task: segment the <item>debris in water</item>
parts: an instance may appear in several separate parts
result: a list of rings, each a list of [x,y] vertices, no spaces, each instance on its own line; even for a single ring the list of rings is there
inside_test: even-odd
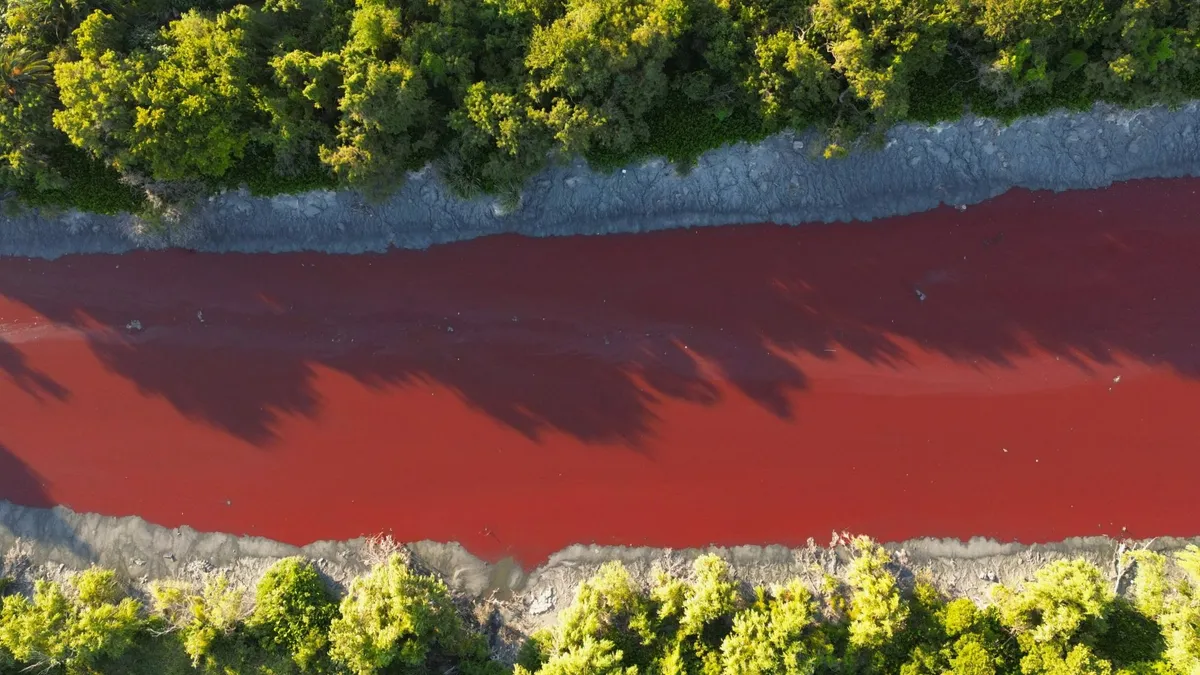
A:
[[[916,287],[915,292],[917,297],[921,302],[925,301],[927,297],[925,293],[920,289]]]
[[[204,323],[204,319],[202,311],[198,310],[196,314],[197,318],[199,322]]]
[[[142,323],[139,320],[135,319],[129,322],[126,326],[127,330],[132,331],[139,331],[143,329]]]
[[[1119,375],[1115,377],[1114,376],[1113,381],[1115,383],[1119,383],[1121,379],[1121,376]]]

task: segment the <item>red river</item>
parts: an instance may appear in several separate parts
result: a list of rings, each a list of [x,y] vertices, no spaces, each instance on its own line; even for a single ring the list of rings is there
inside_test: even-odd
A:
[[[159,524],[264,536],[296,543],[391,531],[399,540],[459,541],[479,556],[535,564],[572,542],[669,546],[825,542],[835,528],[892,540],[924,535],[1038,541],[1101,533],[1139,536],[1200,534],[1193,504],[1200,446],[1200,180],[1130,182],[1100,191],[1059,194],[1014,192],[982,205],[860,224],[789,228],[765,225],[621,236],[532,239],[506,236],[389,255],[213,255],[176,252],[0,261],[0,498],[24,504],[141,517]]]

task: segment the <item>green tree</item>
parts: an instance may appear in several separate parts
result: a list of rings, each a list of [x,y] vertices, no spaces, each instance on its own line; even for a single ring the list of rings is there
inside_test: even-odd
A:
[[[355,579],[340,606],[340,613],[333,621],[329,630],[332,658],[357,675],[371,675],[381,672],[401,672],[446,669],[445,662],[461,655],[472,645],[452,602],[446,585],[433,577],[413,573],[396,554],[374,569],[369,574]]]
[[[239,6],[212,19],[192,10],[163,30],[160,44],[151,52],[120,53],[117,23],[112,16],[97,11],[81,24],[75,35],[80,60],[58,64],[55,71],[64,107],[54,115],[55,124],[78,146],[126,171],[145,170],[156,179],[170,180],[223,176],[242,155],[248,143],[261,131],[257,118],[255,90],[247,79],[254,68],[248,54],[247,31],[252,16],[248,7]]]
[[[818,0],[813,7],[814,28],[825,38],[836,69],[845,79],[852,94],[866,104],[879,120],[889,124],[903,118],[908,112],[910,83],[914,77],[936,73],[942,65],[951,33],[961,13],[958,0]]]
[[[308,671],[327,649],[329,627],[337,611],[336,603],[313,564],[299,558],[287,558],[276,563],[266,571],[257,588],[255,608],[246,625],[258,635],[265,647],[281,649],[291,656],[301,670]]]
[[[173,631],[178,633],[186,653],[191,658],[193,666],[214,670],[220,665],[215,650],[232,637],[248,614],[247,601],[244,590],[231,584],[227,576],[219,573],[206,580],[199,592],[189,583],[178,581],[157,581],[150,588],[156,614]]]
[[[1125,0],[1118,8],[1103,43],[1103,58],[1088,65],[1088,75],[1104,97],[1130,103],[1143,104],[1157,97],[1178,100],[1183,94],[1180,86],[1184,76],[1180,69],[1187,64],[1188,45],[1188,37],[1185,31],[1186,24],[1178,20],[1178,4],[1173,0]]]
[[[693,564],[692,579],[687,582],[659,572],[649,595],[657,608],[653,616],[647,614],[644,621],[633,623],[643,636],[643,642],[655,652],[651,671],[667,674],[702,673],[717,673],[722,666],[721,645],[733,626],[735,614],[742,604],[737,583],[731,579],[728,563],[713,554],[699,556]]]
[[[1026,94],[1046,94],[1080,71],[1088,62],[1088,53],[1100,40],[1110,20],[1105,0],[975,0],[978,4],[976,8],[976,23],[995,57],[983,72],[982,84],[998,94],[1002,105],[1015,105]]]
[[[801,130],[815,122],[828,118],[830,110],[835,106],[839,91],[830,65],[804,35],[788,29],[780,29],[773,33],[755,37],[754,52],[757,67],[749,73],[747,84],[757,95],[760,102],[760,114],[776,127],[783,126]]]
[[[437,169],[452,187],[463,196],[473,196],[482,191],[498,194],[514,202],[525,181],[545,166],[553,145],[552,136],[547,128],[531,118],[532,100],[528,92],[524,62],[535,24],[551,21],[562,6],[546,0],[486,0],[473,6],[471,11],[456,11],[461,23],[469,23],[471,31],[484,37],[478,41],[457,40],[456,44],[474,49],[480,54],[473,59],[476,69],[475,78],[458,78],[444,97],[455,102],[448,114],[449,136]]]
[[[32,601],[21,594],[6,596],[0,609],[0,648],[31,669],[61,668],[69,674],[89,672],[106,660],[118,658],[129,649],[144,627],[140,604],[129,598],[123,598],[112,571],[92,568],[74,576],[67,585],[40,580],[36,582]]]
[[[86,0],[7,0],[2,13],[5,29],[4,42],[6,47],[45,53],[65,42],[75,26],[91,12],[92,4]]]
[[[643,643],[653,637],[650,605],[646,597],[635,585],[627,570],[620,563],[612,562],[602,566],[595,576],[581,583],[573,603],[559,616],[559,624],[554,636],[552,653],[564,652],[584,645],[587,640],[612,643],[616,650],[629,657],[640,648]]]
[[[53,92],[44,86],[32,86],[18,89],[14,96],[0,97],[0,185],[19,186],[30,184],[42,189],[52,189],[62,186],[62,176],[51,166],[48,155],[54,146],[53,129],[48,123],[53,110]]]
[[[1176,675],[1192,675],[1200,670],[1200,548],[1190,544],[1186,549],[1175,554],[1175,563],[1184,574],[1184,578],[1178,585],[1173,593],[1164,599],[1162,612],[1157,616],[1167,645],[1164,659]]]
[[[587,638],[581,643],[561,652],[556,653],[537,671],[538,675],[638,675],[638,669],[634,666],[623,666],[623,655],[610,641]],[[517,666],[515,675],[520,675],[529,673],[521,666]]]
[[[256,113],[255,92],[247,78],[254,66],[248,55],[247,32],[251,19],[251,9],[239,6],[212,19],[192,10],[165,29],[158,59],[151,73],[135,86],[135,95],[138,103],[130,153],[149,168],[154,177],[168,180],[195,177],[219,177],[225,174],[242,155],[247,145],[261,129]]]
[[[350,39],[342,52],[343,94],[339,104],[341,115],[336,145],[322,150],[321,158],[347,183],[376,192],[383,192],[401,185],[406,172],[419,168],[432,158],[438,141],[439,110],[430,96],[429,84],[419,65],[402,47],[410,32],[411,25],[399,4],[388,0],[358,0],[350,30]]]
[[[332,53],[313,54],[298,49],[271,58],[270,63],[273,79],[263,98],[263,107],[270,119],[270,130],[265,136],[265,143],[272,148],[276,161],[276,170],[286,176],[314,167],[319,161],[319,150],[333,145],[338,114],[338,101],[342,79],[340,54]]]
[[[833,649],[825,634],[817,630],[816,608],[810,593],[798,579],[793,581],[769,594],[762,588],[756,589],[756,602],[735,616],[731,633],[723,641],[721,646],[723,669],[729,675],[812,675],[823,664],[831,660]]]
[[[54,124],[78,147],[122,170],[132,169],[136,161],[130,151],[137,117],[135,90],[148,74],[149,68],[143,55],[127,56],[117,53],[122,37],[117,23],[112,15],[97,10],[86,18],[76,30],[74,36],[80,59],[56,64],[54,73],[63,107],[53,113]]]
[[[587,154],[591,149],[622,154],[645,142],[649,134],[646,117],[650,110],[661,103],[669,88],[664,67],[687,20],[684,0],[568,0],[565,14],[550,25],[535,28],[525,62],[530,78],[529,92],[534,101],[528,116],[549,128],[562,152]]]
[[[1103,675],[1111,671],[1111,665],[1093,653],[1092,645],[1105,628],[1105,617],[1114,598],[1112,590],[1106,585],[1099,569],[1084,560],[1059,560],[1035,572],[1034,580],[1019,591],[1000,585],[994,588],[993,593],[1002,621],[1013,630],[1024,653],[1020,667],[1026,675],[1066,675],[1072,673]]]
[[[457,135],[453,146],[439,167],[450,184],[466,197],[484,191],[515,197],[527,179],[543,168],[555,142],[549,130],[531,115],[530,101],[526,94],[511,87],[479,82],[469,87],[462,103],[451,112],[450,123]]]
[[[854,648],[870,650],[882,647],[902,629],[908,617],[908,608],[902,597],[895,576],[886,568],[891,562],[891,556],[884,548],[864,537],[857,537],[852,543],[855,554],[848,573],[848,581],[851,591],[848,610],[849,624],[849,641]]]

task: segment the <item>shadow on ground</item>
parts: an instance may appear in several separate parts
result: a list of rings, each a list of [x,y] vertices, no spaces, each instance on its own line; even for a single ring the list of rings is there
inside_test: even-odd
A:
[[[1196,181],[1149,181],[1054,196],[1017,192],[963,212],[950,209],[868,224],[799,227],[751,226],[633,235],[535,240],[502,236],[415,252],[345,257],[313,255],[212,255],[166,252],[64,258],[54,261],[8,260],[0,268],[0,293],[60,325],[84,331],[91,349],[107,368],[187,415],[261,446],[270,445],[281,417],[319,415],[322,401],[312,382],[318,369],[337,371],[373,387],[447,386],[470,406],[532,438],[558,431],[589,442],[637,445],[655,430],[656,406],[670,398],[715,406],[722,397],[714,382],[725,380],[777,417],[788,418],[807,378],[790,354],[838,359],[850,353],[882,368],[902,367],[917,347],[972,364],[1006,367],[1034,351],[1049,352],[1086,370],[1120,357],[1169,366],[1189,377],[1200,375],[1200,266],[1200,214],[1191,208]],[[67,391],[24,367],[19,350],[0,345],[0,367],[33,395],[66,396]]]

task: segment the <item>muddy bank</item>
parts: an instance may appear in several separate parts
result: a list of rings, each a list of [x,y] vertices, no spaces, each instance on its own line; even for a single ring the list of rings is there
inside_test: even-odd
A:
[[[339,588],[396,549],[416,567],[440,575],[474,611],[478,620],[491,629],[499,655],[508,654],[527,633],[550,624],[569,603],[579,583],[608,561],[621,560],[637,580],[648,581],[655,567],[685,577],[694,558],[713,551],[730,562],[736,576],[746,583],[772,585],[798,576],[816,587],[825,572],[841,576],[850,557],[844,547],[824,547],[810,540],[806,547],[750,546],[679,550],[642,547],[569,546],[533,570],[524,570],[510,559],[489,565],[454,543],[420,542],[398,545],[385,538],[327,541],[296,547],[260,538],[201,532],[186,527],[166,529],[137,518],[121,518],[75,513],[61,506],[50,509],[27,508],[0,501],[0,576],[13,576],[26,591],[34,578],[55,579],[93,564],[115,569],[135,595],[143,595],[148,581],[176,577],[197,582],[214,573],[224,573],[240,585],[251,588],[269,565],[280,558],[297,555],[310,559]],[[945,591],[984,603],[993,583],[1019,584],[1041,566],[1059,558],[1085,558],[1108,572],[1115,583],[1119,572],[1115,564],[1120,546],[1144,546],[1161,551],[1173,551],[1198,540],[1167,538],[1138,542],[1088,536],[1049,544],[1021,545],[978,538],[967,541],[925,538],[887,544],[895,554],[902,583],[924,574]]]
[[[1200,105],[1195,102],[1173,111],[1160,106],[1132,112],[1101,105],[1086,113],[1059,113],[1024,119],[1005,127],[994,121],[970,117],[932,127],[904,125],[891,130],[882,148],[862,148],[834,162],[821,158],[822,139],[812,136],[779,135],[756,145],[741,144],[707,153],[686,176],[659,159],[605,175],[592,172],[581,163],[551,168],[530,182],[517,209],[506,214],[493,199],[456,200],[429,169],[412,177],[401,192],[382,204],[369,204],[353,193],[320,192],[266,199],[235,191],[208,200],[167,235],[150,235],[134,217],[31,213],[1,218],[0,255],[54,258],[69,253],[119,253],[142,247],[179,246],[211,252],[318,251],[352,253],[386,250],[390,247],[415,249],[499,233],[544,236],[652,231],[672,228],[758,222],[789,224],[871,219],[928,210],[941,204],[970,205],[1017,187],[1041,190],[1094,188],[1133,178],[1190,176],[1200,174]]]

